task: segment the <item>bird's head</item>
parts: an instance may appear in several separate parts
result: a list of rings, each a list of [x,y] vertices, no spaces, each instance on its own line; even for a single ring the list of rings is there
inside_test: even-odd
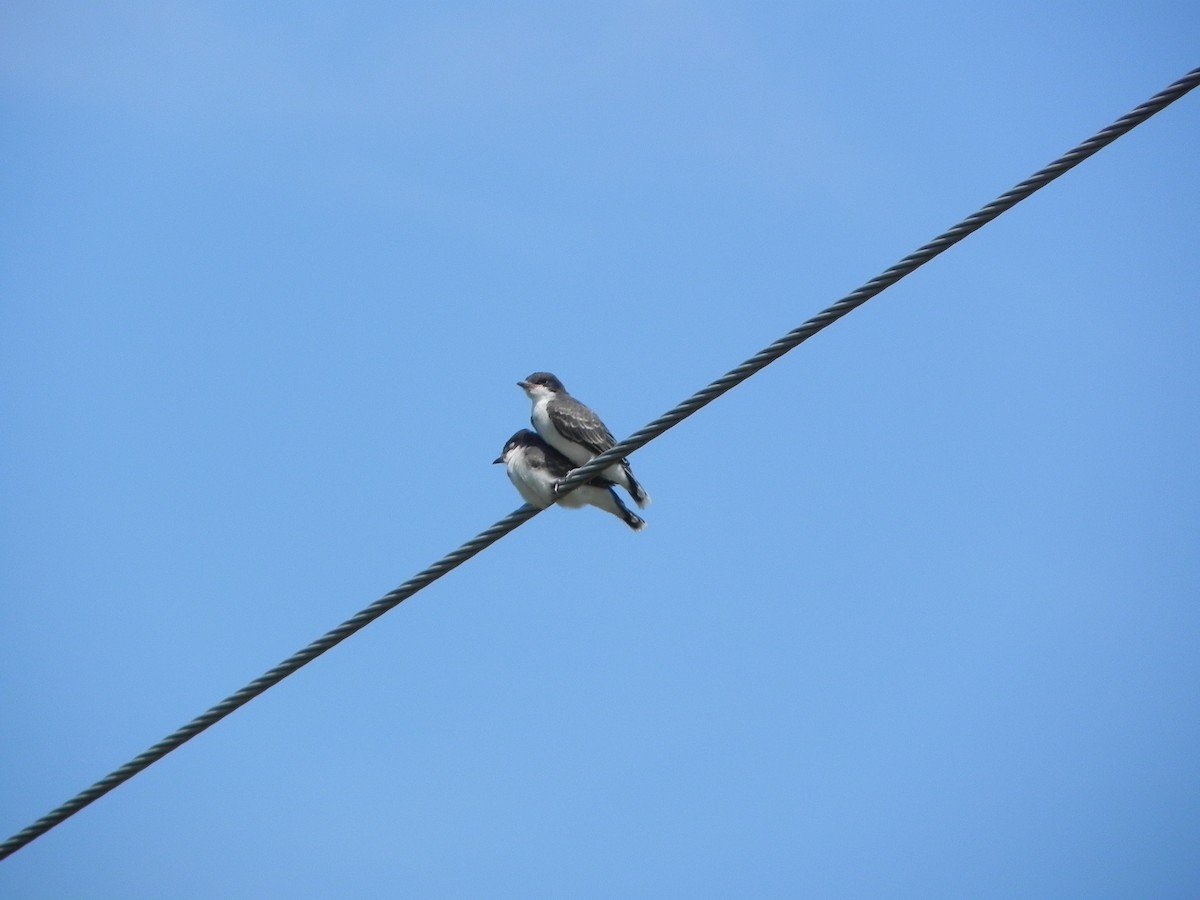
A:
[[[494,460],[492,464],[507,464],[513,455],[525,448],[536,445],[540,440],[537,435],[528,429],[522,429],[514,434],[505,444],[500,456]]]
[[[546,396],[552,396],[565,392],[563,385],[556,376],[547,372],[537,372],[516,383],[534,401]]]

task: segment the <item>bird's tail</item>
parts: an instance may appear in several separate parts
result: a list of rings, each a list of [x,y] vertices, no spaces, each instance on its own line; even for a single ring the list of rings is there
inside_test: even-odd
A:
[[[634,477],[628,461],[622,461],[622,469],[626,479],[626,486],[632,498],[639,508],[646,508],[651,502],[651,497],[642,485]]]
[[[645,528],[647,524],[645,520],[622,505],[622,518],[629,527],[636,532],[639,532]]]
[[[644,529],[647,523],[640,517],[629,509],[622,501],[620,497],[610,485],[607,490],[607,499],[611,501],[611,506],[606,503],[598,504],[608,511],[620,517],[628,527],[635,531],[640,531]]]

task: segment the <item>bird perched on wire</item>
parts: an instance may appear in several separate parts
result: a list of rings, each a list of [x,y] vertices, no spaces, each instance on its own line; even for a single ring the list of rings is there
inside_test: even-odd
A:
[[[646,522],[626,507],[616,493],[611,480],[598,476],[563,495],[558,494],[557,483],[573,470],[569,460],[530,430],[522,429],[511,437],[494,463],[505,465],[509,478],[525,501],[540,508],[548,507],[557,500],[564,506],[576,508],[591,505],[620,518],[634,531],[639,531],[646,527]]]
[[[547,372],[538,372],[517,383],[533,402],[531,421],[538,434],[551,446],[577,467],[616,445],[614,437],[596,413],[570,395],[557,377]],[[628,460],[621,459],[603,471],[602,476],[628,491],[638,506],[644,508],[650,503],[650,496],[634,477]]]

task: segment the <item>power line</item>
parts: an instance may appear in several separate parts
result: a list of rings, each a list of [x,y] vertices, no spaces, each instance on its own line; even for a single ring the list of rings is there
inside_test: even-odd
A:
[[[635,451],[929,261],[1200,85],[1199,67],[1044,168],[784,336],[623,441],[573,472],[562,484],[565,489],[574,488],[618,460]],[[526,504],[330,631],[0,845],[1,861],[160,759],[495,542],[542,510]]]

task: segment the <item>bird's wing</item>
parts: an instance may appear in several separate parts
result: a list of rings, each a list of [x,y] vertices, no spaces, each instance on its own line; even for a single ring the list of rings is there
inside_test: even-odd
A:
[[[614,446],[616,442],[610,431],[592,410],[572,398],[561,398],[556,402],[549,403],[547,413],[551,422],[562,437],[574,443],[578,443],[597,455]]]
[[[571,471],[573,467],[569,459],[549,445],[541,447],[536,455],[537,467],[545,469],[554,479],[562,479]]]

